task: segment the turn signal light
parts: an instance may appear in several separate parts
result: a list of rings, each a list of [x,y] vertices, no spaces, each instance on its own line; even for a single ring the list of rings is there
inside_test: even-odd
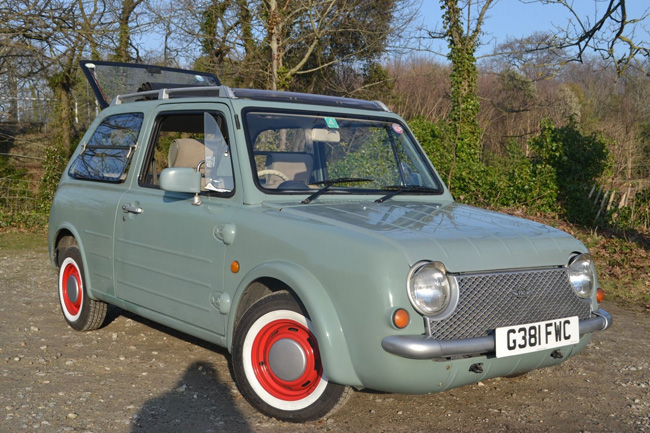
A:
[[[393,312],[392,318],[392,322],[395,327],[399,329],[403,329],[408,325],[410,320],[409,315],[407,311],[403,309],[398,309]]]
[[[233,261],[230,266],[230,268],[232,273],[238,273],[240,269],[240,265],[238,261]]]
[[[605,298],[605,293],[603,289],[602,288],[598,288],[596,292],[596,299],[598,303],[601,303]]]

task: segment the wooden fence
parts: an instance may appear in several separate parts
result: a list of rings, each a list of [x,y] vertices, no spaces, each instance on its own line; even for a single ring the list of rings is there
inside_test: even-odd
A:
[[[612,217],[615,221],[620,212],[624,210],[629,213],[629,223],[633,226],[638,226],[646,230],[650,230],[650,208],[648,203],[640,202],[637,198],[637,193],[649,190],[634,185],[631,183],[620,189],[616,189],[608,190],[601,187],[593,186],[590,191],[588,198],[593,199],[593,203],[598,209],[595,222],[601,217],[614,210]]]

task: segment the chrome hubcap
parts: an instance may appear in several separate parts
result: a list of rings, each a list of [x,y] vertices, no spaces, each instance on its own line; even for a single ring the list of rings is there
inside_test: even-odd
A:
[[[72,275],[68,278],[66,289],[67,296],[71,303],[76,303],[78,299],[79,293],[79,289],[76,278]]]
[[[270,349],[268,358],[270,367],[274,375],[283,380],[289,382],[299,379],[305,371],[307,363],[307,356],[299,343],[291,339],[281,339],[274,343]]]

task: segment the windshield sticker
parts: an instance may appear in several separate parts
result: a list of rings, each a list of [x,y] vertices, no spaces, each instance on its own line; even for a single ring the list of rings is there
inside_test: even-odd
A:
[[[339,126],[335,118],[331,117],[325,117],[324,119],[328,127],[329,128],[334,129],[338,129],[339,127]]]
[[[403,129],[400,124],[394,123],[392,124],[392,128],[397,134],[401,134],[403,133]]]

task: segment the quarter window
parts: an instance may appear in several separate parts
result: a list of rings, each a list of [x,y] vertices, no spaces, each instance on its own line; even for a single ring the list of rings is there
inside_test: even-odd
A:
[[[137,145],[137,141],[143,120],[143,113],[127,113],[110,116],[103,120],[93,134],[88,142],[83,145],[83,149],[72,164],[69,170],[69,175],[74,178],[110,182],[121,182],[126,178],[128,166],[132,155]]]

